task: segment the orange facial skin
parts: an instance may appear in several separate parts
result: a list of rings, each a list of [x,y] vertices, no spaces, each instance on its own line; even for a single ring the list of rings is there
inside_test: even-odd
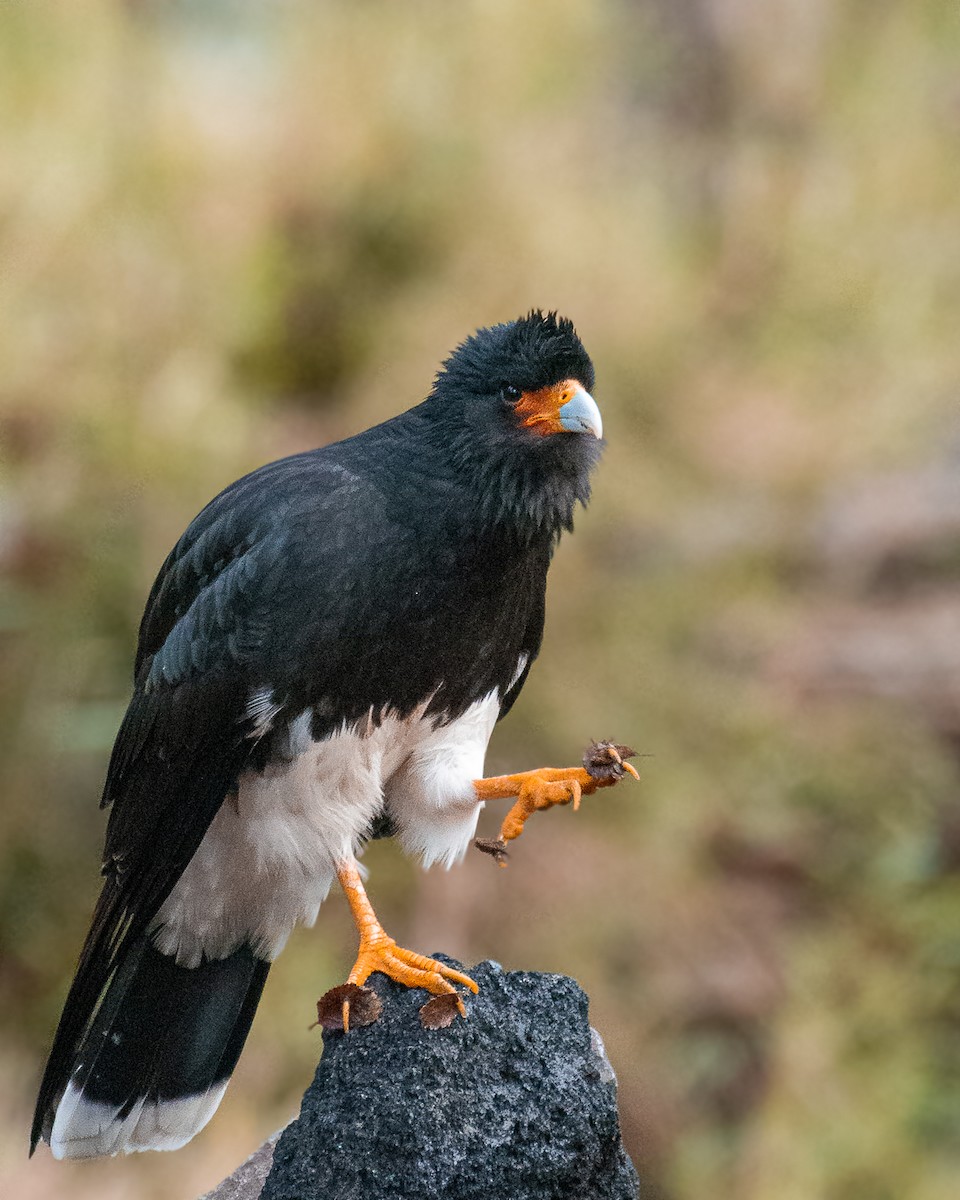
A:
[[[517,418],[522,426],[542,436],[565,431],[560,419],[559,409],[570,400],[577,391],[584,391],[583,385],[575,379],[568,379],[554,385],[531,392],[525,392],[517,402],[515,408]]]

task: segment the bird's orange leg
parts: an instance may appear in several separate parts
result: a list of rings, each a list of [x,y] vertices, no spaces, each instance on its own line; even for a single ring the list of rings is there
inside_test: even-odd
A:
[[[361,1011],[355,1020],[355,1024],[365,1024],[376,1019],[380,1011],[379,1001],[370,1001],[369,990],[362,987],[370,975],[378,971],[406,986],[424,988],[443,1001],[431,1001],[420,1011],[425,1025],[435,1027],[449,1023],[455,1012],[466,1017],[464,1005],[452,983],[458,983],[476,993],[479,987],[470,977],[426,956],[399,947],[380,924],[365,891],[358,869],[352,861],[337,863],[336,873],[349,905],[360,936],[359,953],[345,985],[332,989],[322,998],[318,1010],[321,1023],[330,1027],[332,1014],[337,1013],[345,1033],[350,1029],[351,1009],[359,1000]]]
[[[504,819],[497,839],[476,839],[477,848],[493,856],[500,866],[506,866],[506,843],[521,835],[528,818],[537,811],[572,802],[575,811],[579,808],[581,797],[603,787],[613,786],[626,774],[639,778],[637,770],[624,760],[635,753],[627,747],[605,742],[591,745],[584,756],[584,766],[567,768],[543,768],[517,774],[474,780],[474,788],[480,801],[518,797]]]

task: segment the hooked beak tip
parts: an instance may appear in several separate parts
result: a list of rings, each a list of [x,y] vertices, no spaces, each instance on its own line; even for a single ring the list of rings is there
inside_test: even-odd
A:
[[[591,433],[598,439],[602,439],[603,433],[602,417],[599,408],[590,394],[584,388],[578,388],[570,399],[560,407],[558,416],[562,427],[565,431],[576,433]]]

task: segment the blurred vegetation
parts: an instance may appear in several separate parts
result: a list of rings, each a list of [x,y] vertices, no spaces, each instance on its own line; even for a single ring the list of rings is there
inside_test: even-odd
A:
[[[522,699],[490,749],[493,770],[572,760],[589,736],[618,736],[644,751],[642,785],[536,820],[504,873],[477,856],[450,873],[422,873],[387,843],[370,848],[373,898],[393,933],[420,948],[578,976],[619,1075],[625,1135],[652,1197],[752,1200],[946,1200],[960,1171],[960,674],[960,519],[957,502],[960,287],[960,31],[955,4],[809,0],[558,0],[546,10],[505,3],[171,3],[34,0],[0,6],[0,655],[0,1174],[17,1197],[192,1197],[214,1184],[294,1111],[315,1059],[312,1003],[353,961],[353,931],[337,898],[279,960],[239,1071],[216,1121],[181,1153],[75,1166],[23,1158],[34,1087],[98,888],[99,785],[127,692],[137,620],[153,574],[182,527],[213,493],[256,463],[353,432],[421,399],[440,359],[471,329],[543,305],[574,316],[595,362],[609,445],[592,504],[553,569],[546,647]],[[921,521],[909,481],[936,468],[946,482]]]

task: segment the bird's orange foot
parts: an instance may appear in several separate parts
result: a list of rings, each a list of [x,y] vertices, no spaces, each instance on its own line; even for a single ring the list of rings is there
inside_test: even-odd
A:
[[[479,986],[468,976],[436,960],[398,946],[379,924],[366,896],[359,874],[354,864],[338,864],[337,873],[360,932],[360,945],[357,958],[346,983],[327,992],[318,1003],[318,1020],[326,1028],[339,1028],[348,1033],[351,1024],[360,1025],[370,1024],[379,1017],[383,1005],[372,989],[363,986],[371,974],[378,971],[406,986],[425,989],[435,997],[420,1008],[421,1020],[426,1028],[439,1028],[450,1024],[457,1013],[465,1017],[467,1012],[453,983],[460,984],[476,994]]]
[[[582,767],[561,769],[545,768],[509,776],[496,777],[475,781],[474,785],[479,799],[483,800],[517,796],[516,801],[503,820],[498,839],[476,839],[475,847],[495,858],[499,866],[506,866],[508,842],[520,836],[527,820],[534,812],[571,803],[576,812],[583,794],[590,794],[599,788],[614,785],[626,774],[639,778],[637,770],[625,760],[636,755],[629,747],[610,742],[595,742],[585,751]]]
[[[479,987],[470,977],[422,954],[402,948],[379,927],[363,938],[356,962],[348,978],[348,983],[361,987],[373,972],[378,971],[407,987],[423,988],[436,997],[445,997],[444,1005],[436,1005],[432,1000],[421,1010],[421,1016],[429,1028],[429,1015],[448,1009],[452,1021],[454,1010],[465,1018],[466,1010],[453,984],[457,983],[476,993]],[[349,1030],[350,1002],[348,998],[343,1004],[343,1029]]]

